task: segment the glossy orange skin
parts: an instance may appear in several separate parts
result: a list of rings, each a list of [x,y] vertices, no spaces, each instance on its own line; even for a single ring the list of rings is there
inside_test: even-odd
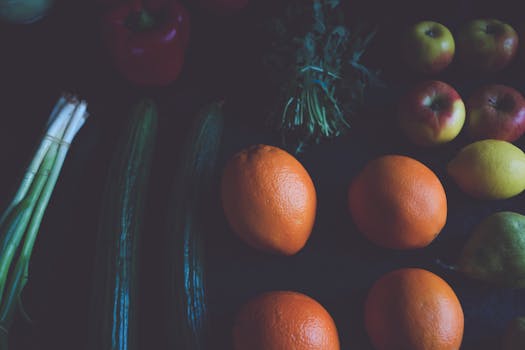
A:
[[[447,201],[444,189],[439,179],[428,167],[416,160],[405,156],[395,155],[387,155],[370,161],[351,183],[348,196],[350,214],[358,229],[371,241],[380,246],[393,249],[412,249],[421,248],[429,245],[440,232],[446,223],[447,213]]]
[[[405,268],[388,273],[375,282],[368,294],[365,304],[365,323],[366,329],[372,343],[377,350],[456,350],[460,349],[463,336],[464,324],[464,317],[461,305],[456,295],[450,286],[438,276],[426,270],[413,268]]]
[[[298,160],[284,150],[276,147],[264,145],[256,145],[237,153],[227,164],[223,173],[221,187],[222,205],[227,219],[232,229],[245,243],[259,250],[275,254],[290,255],[295,254],[304,247],[311,233],[315,219],[317,201],[315,188],[311,178],[306,170]]]
[[[335,323],[325,308],[312,298],[300,293],[283,291],[265,293],[251,300],[242,307],[237,314],[233,330],[233,336],[234,350],[340,350],[339,339]]]

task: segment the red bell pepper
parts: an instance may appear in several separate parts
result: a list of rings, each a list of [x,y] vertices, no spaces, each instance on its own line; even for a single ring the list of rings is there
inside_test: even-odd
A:
[[[119,5],[105,14],[102,21],[102,34],[111,57],[118,71],[132,83],[143,86],[166,86],[177,79],[182,69],[189,40],[190,22],[189,14],[182,4],[176,0],[149,0],[148,2],[136,1]]]

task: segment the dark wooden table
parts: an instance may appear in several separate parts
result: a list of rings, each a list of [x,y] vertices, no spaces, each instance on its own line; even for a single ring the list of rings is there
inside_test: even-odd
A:
[[[166,292],[165,257],[158,253],[163,244],[168,192],[179,157],[178,150],[196,110],[203,104],[219,97],[226,100],[228,119],[221,155],[221,166],[239,148],[256,143],[279,144],[279,137],[270,130],[262,128],[263,110],[270,104],[264,72],[260,71],[261,38],[254,24],[262,15],[268,14],[276,0],[266,2],[254,0],[251,8],[241,15],[226,19],[210,16],[189,5],[193,15],[192,42],[184,72],[178,81],[166,88],[148,89],[131,86],[114,71],[102,47],[98,31],[99,9],[89,1],[58,0],[53,11],[43,21],[27,26],[0,25],[0,86],[1,96],[0,161],[1,167],[0,205],[4,203],[15,187],[50,111],[62,90],[77,93],[88,101],[91,118],[76,139],[45,217],[30,266],[30,280],[24,293],[24,304],[34,323],[18,319],[12,329],[13,349],[83,349],[86,342],[92,265],[103,186],[116,137],[133,104],[142,97],[153,97],[159,106],[161,124],[153,172],[154,180],[148,200],[148,217],[142,245],[140,343],[142,349],[164,349],[167,330],[164,325]],[[427,151],[414,147],[400,137],[393,120],[396,100],[409,86],[422,78],[409,72],[396,61],[396,36],[405,25],[421,19],[436,19],[454,30],[466,19],[484,17],[504,19],[517,26],[520,20],[519,1],[408,1],[350,0],[347,14],[379,25],[380,31],[366,59],[369,64],[382,69],[387,88],[370,90],[363,116],[345,137],[307,149],[299,158],[313,177],[319,197],[318,215],[314,231],[305,249],[295,256],[284,258],[259,253],[243,245],[228,229],[218,203],[209,215],[217,224],[217,230],[208,236],[208,289],[211,314],[211,349],[229,349],[233,315],[242,302],[265,290],[288,289],[303,292],[320,301],[336,319],[343,349],[370,349],[362,321],[363,301],[370,286],[380,275],[398,267],[418,266],[429,269],[446,279],[458,294],[465,313],[465,332],[463,349],[497,349],[503,326],[514,316],[525,313],[525,294],[468,280],[439,266],[435,259],[453,262],[474,225],[490,213],[505,209],[524,213],[523,195],[504,201],[476,201],[461,193],[445,174],[445,165],[467,141],[462,135],[449,145]],[[407,252],[390,251],[374,247],[357,232],[346,211],[346,190],[351,179],[370,158],[386,153],[406,154],[422,161],[435,171],[445,186],[449,203],[449,215],[446,227],[433,244],[422,250]],[[516,60],[513,66],[494,76],[469,76],[454,64],[437,78],[450,83],[465,97],[480,84],[491,82],[510,84],[525,93],[523,70],[525,61]]]

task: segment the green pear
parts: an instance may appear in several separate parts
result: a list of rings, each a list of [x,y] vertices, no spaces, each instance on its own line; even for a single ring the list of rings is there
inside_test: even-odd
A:
[[[525,288],[525,216],[512,212],[498,212],[484,219],[476,228],[464,247],[456,268],[470,278],[513,288]]]

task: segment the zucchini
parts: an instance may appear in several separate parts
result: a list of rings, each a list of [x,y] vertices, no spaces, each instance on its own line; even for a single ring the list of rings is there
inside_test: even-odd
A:
[[[203,239],[208,228],[207,224],[206,205],[212,201],[213,183],[217,176],[216,166],[223,128],[222,101],[211,104],[200,111],[189,133],[182,151],[181,163],[177,170],[170,209],[170,220],[168,225],[169,245],[169,301],[169,349],[186,349],[197,350],[205,348],[207,313],[204,274],[204,254]]]
[[[96,251],[92,300],[89,341],[89,350],[132,350],[138,348],[137,335],[137,306],[139,241],[141,234],[148,183],[157,130],[157,116],[156,107],[153,101],[145,99],[139,102],[133,109],[129,123],[120,138],[109,171],[100,221]]]

